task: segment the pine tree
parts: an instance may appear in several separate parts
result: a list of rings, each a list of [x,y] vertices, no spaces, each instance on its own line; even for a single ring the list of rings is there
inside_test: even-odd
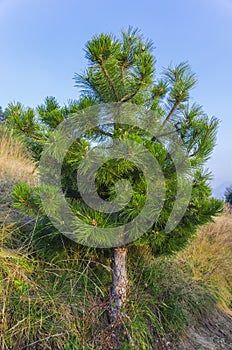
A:
[[[167,131],[167,124],[171,126],[185,147],[186,155],[191,166],[191,177],[192,191],[188,206],[181,220],[175,228],[169,232],[165,230],[167,222],[174,205],[178,185],[175,167],[169,154],[158,138],[138,128],[115,122],[103,127],[95,127],[74,142],[67,153],[63,162],[61,178],[63,191],[76,216],[90,226],[87,230],[77,225],[76,232],[85,240],[87,235],[90,239],[95,227],[114,227],[128,223],[139,214],[146,200],[146,183],[142,171],[129,160],[108,160],[97,172],[96,185],[99,196],[106,201],[114,200],[116,196],[115,186],[119,179],[128,179],[133,189],[131,200],[124,210],[114,213],[103,213],[87,206],[80,194],[76,181],[77,169],[93,143],[97,145],[110,143],[113,148],[116,140],[135,141],[143,146],[156,158],[165,177],[166,193],[164,205],[158,218],[142,236],[128,244],[136,246],[149,246],[155,256],[172,254],[184,247],[200,225],[205,224],[221,211],[222,205],[220,201],[210,197],[211,191],[208,182],[210,175],[204,168],[205,162],[209,159],[215,143],[218,120],[207,116],[200,105],[190,103],[190,91],[196,84],[196,78],[187,62],[166,68],[158,78],[155,73],[155,60],[152,54],[152,42],[144,40],[139,31],[130,28],[122,32],[122,39],[116,39],[113,35],[101,34],[87,42],[85,50],[88,66],[82,74],[75,74],[74,78],[77,87],[82,87],[82,97],[77,101],[73,101],[61,108],[54,98],[49,98],[35,110],[25,108],[19,104],[10,104],[7,110],[7,123],[15,128],[24,135],[36,158],[39,159],[42,150],[55,128],[74,113],[81,119],[81,112],[87,108],[101,107],[106,103],[114,103],[121,108],[129,104],[158,116],[159,134],[164,135]],[[114,322],[120,316],[126,300],[127,287],[126,260],[128,243],[106,249],[112,259],[111,317]],[[41,245],[48,239],[53,246],[58,244],[60,235],[50,222],[43,209],[38,193],[39,189],[30,188],[27,184],[20,184],[15,188],[14,195],[17,207],[25,210],[27,214],[40,213],[40,234],[43,238]],[[59,149],[53,159],[59,159]],[[102,237],[102,247],[106,237]],[[54,194],[51,189],[50,196]]]

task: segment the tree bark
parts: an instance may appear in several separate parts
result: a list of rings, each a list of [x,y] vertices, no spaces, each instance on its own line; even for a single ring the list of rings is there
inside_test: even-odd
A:
[[[122,314],[122,309],[126,301],[127,287],[127,282],[128,284],[127,277],[126,264],[127,250],[127,246],[119,247],[113,249],[112,266],[112,277],[111,300],[111,322],[120,321]]]

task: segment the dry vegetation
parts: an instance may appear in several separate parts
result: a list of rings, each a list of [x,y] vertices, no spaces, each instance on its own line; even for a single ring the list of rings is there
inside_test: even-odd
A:
[[[207,350],[232,349],[232,254],[232,214],[227,213],[222,216],[215,219],[215,223],[211,223],[202,228],[196,238],[188,248],[179,254],[177,261],[182,266],[185,271],[186,275],[190,275],[193,280],[201,282],[209,287],[212,295],[215,295],[217,302],[217,308],[213,309],[209,315],[189,327],[178,348],[180,350],[192,350],[196,349],[203,350]]]
[[[28,182],[32,184],[36,182],[35,170],[35,166],[30,157],[28,152],[25,146],[22,141],[13,136],[12,132],[4,128],[0,128],[0,178],[15,182],[17,181]]]
[[[199,232],[196,238],[189,247],[178,255],[178,262],[183,265],[183,267],[186,271],[196,281],[201,281],[211,288],[212,292],[217,296],[218,303],[223,310],[232,314],[231,309],[227,307],[231,304],[232,280],[232,215],[228,214],[223,215],[223,216],[215,218],[215,222],[204,226]]]

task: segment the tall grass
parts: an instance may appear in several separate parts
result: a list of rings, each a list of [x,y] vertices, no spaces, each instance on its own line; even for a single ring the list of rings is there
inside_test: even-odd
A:
[[[215,218],[215,223],[211,223],[203,227],[199,232],[196,238],[189,247],[178,255],[177,261],[184,271],[186,275],[190,276],[194,281],[198,281],[203,283],[211,289],[211,293],[217,298],[218,305],[227,312],[232,314],[231,310],[232,302],[232,214],[226,214],[222,216]]]
[[[35,170],[35,166],[25,146],[22,141],[14,135],[13,136],[13,131],[8,129],[0,124],[0,178],[3,179],[5,178],[9,181],[17,181],[28,182],[32,184],[36,182]]]
[[[1,338],[2,350],[9,349],[13,350],[34,349],[48,350],[53,349],[77,350],[140,349],[171,349],[167,344],[174,343],[187,327],[211,313],[217,302],[229,309],[229,303],[230,273],[227,248],[227,226],[231,221],[226,217],[221,219],[215,224],[206,226],[189,248],[172,259],[153,259],[148,249],[144,250],[140,248],[129,251],[128,271],[130,278],[127,307],[124,312],[125,316],[123,325],[119,331],[115,332],[108,321],[107,314],[109,308],[108,297],[108,292],[110,284],[110,267],[108,263],[102,264],[95,262],[96,256],[88,257],[67,250],[62,256],[45,261],[32,252],[25,253],[7,248],[7,226],[5,230],[0,256],[1,274],[1,289],[2,293],[1,302],[2,319]],[[219,226],[221,232],[224,227],[224,234],[218,235]]]
[[[47,349],[51,350],[56,349],[83,349],[87,341],[89,344],[94,343],[92,336],[93,332],[97,333],[96,328],[100,329],[100,323],[101,313],[104,312],[104,305],[102,305],[102,291],[100,286],[96,283],[96,277],[87,262],[75,260],[75,269],[71,269],[69,261],[64,261],[58,265],[47,263],[43,264],[39,261],[27,256],[12,253],[5,256],[5,261],[0,257],[3,271],[2,273],[1,284],[3,292],[1,300],[2,321],[1,334],[1,350],[9,349],[13,350],[28,349]]]

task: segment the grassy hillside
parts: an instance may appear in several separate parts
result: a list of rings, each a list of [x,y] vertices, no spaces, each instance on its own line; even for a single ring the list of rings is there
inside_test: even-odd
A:
[[[67,350],[86,349],[152,349],[232,349],[232,338],[230,332],[231,327],[232,287],[231,263],[232,259],[232,215],[224,215],[201,229],[195,239],[185,251],[170,259],[154,259],[148,249],[138,248],[129,251],[128,271],[130,280],[129,295],[125,313],[124,323],[116,334],[109,321],[107,312],[109,308],[108,292],[110,284],[110,264],[107,258],[97,256],[98,252],[85,252],[64,246],[62,254],[44,256],[43,252],[35,252],[30,244],[37,223],[34,217],[31,222],[21,218],[13,208],[10,194],[13,184],[18,181],[27,181],[33,184],[37,181],[34,172],[34,165],[20,140],[13,138],[11,133],[3,131],[0,138],[0,267],[1,350],[40,349],[62,349]]]

